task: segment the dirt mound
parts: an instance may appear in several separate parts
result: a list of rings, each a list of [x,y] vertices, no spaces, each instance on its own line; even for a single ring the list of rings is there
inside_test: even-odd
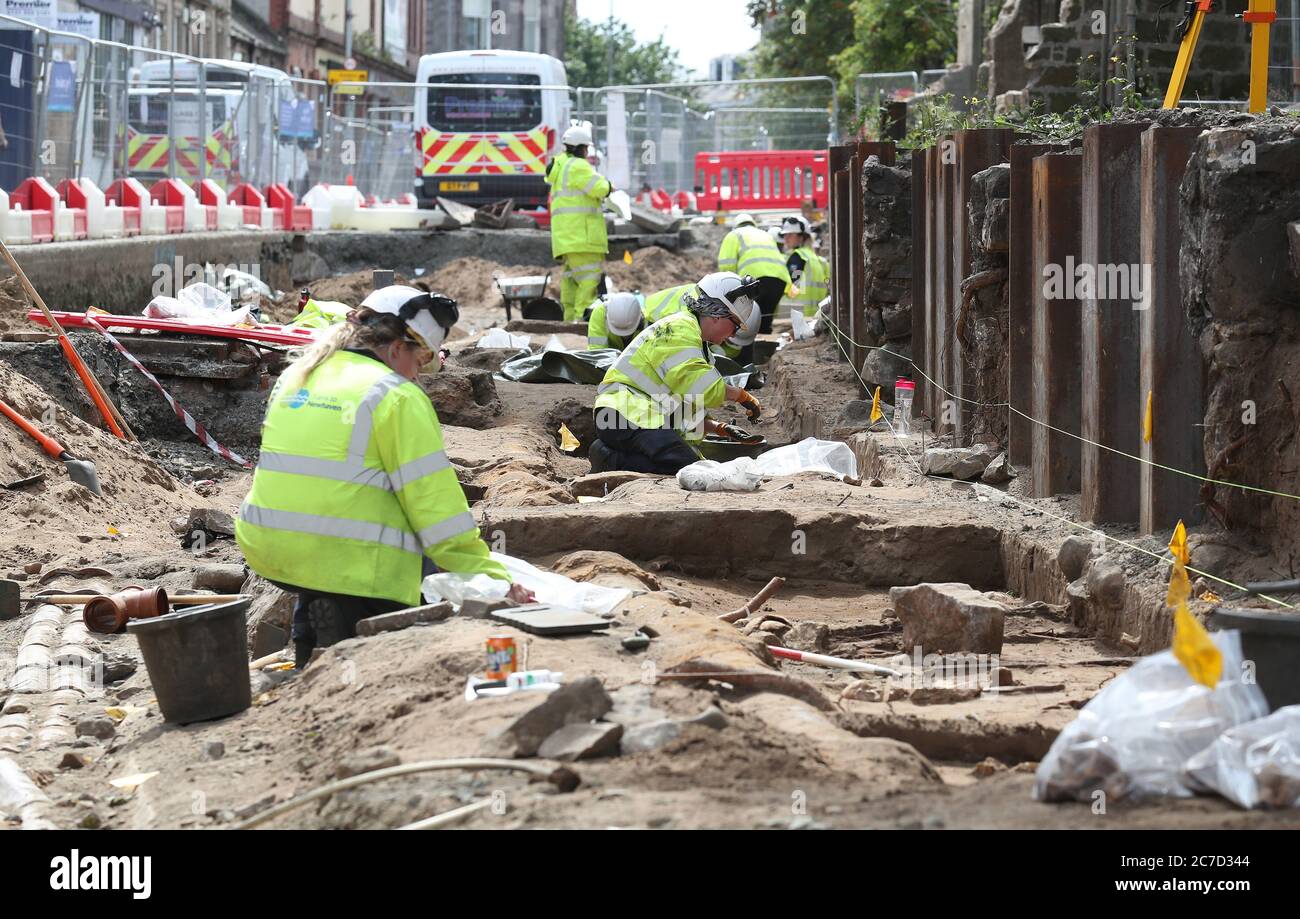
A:
[[[659,290],[697,281],[705,275],[717,270],[714,256],[706,252],[677,253],[654,246],[633,251],[631,266],[620,260],[613,260],[606,263],[605,269],[614,286],[621,290],[639,290],[647,294]]]
[[[494,282],[494,276],[509,277],[551,274],[553,286],[558,287],[560,277],[558,264],[546,265],[506,265],[476,257],[466,257],[450,262],[442,268],[421,279],[429,290],[442,293],[455,299],[463,306],[495,307],[501,302],[501,295]]]
[[[26,328],[35,328],[34,324],[27,318],[27,312],[31,307],[19,280],[15,275],[0,281],[0,332]]]
[[[7,419],[0,418],[0,481],[11,482],[43,473],[45,479],[17,490],[0,489],[0,528],[7,536],[0,553],[0,566],[12,567],[73,551],[97,554],[93,543],[129,544],[133,552],[150,547],[177,547],[177,538],[168,525],[173,518],[186,516],[192,507],[211,504],[173,478],[137,445],[127,444],[77,418],[26,377],[0,363],[0,389],[6,402],[74,455],[94,461],[103,495],[98,497],[69,480],[63,464],[47,456],[35,442]]]
[[[341,302],[356,307],[374,290],[373,271],[365,270],[329,278],[323,278],[304,285],[316,300]],[[264,320],[281,323],[290,321],[297,315],[301,288],[286,292],[276,300],[262,299],[262,312]],[[400,285],[412,285],[412,279],[396,273],[394,283]],[[413,286],[424,287],[418,283]]]

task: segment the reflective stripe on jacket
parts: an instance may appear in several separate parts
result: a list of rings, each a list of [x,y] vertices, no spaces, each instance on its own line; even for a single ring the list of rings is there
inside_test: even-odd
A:
[[[607,253],[608,247],[605,219],[601,212],[601,203],[613,190],[609,181],[595,171],[586,159],[563,153],[554,159],[546,175],[546,181],[551,186],[550,201],[552,251],[555,258],[574,253]]]
[[[436,413],[424,391],[374,358],[344,351],[330,356],[292,393],[278,385],[270,400],[263,431],[262,450],[251,489],[240,510],[235,533],[250,567],[267,579],[315,591],[419,604],[422,555],[427,555],[444,571],[510,580],[503,566],[491,559],[447,455]]]
[[[650,325],[636,337],[606,374],[598,390],[595,408],[613,408],[641,429],[674,428],[692,443],[704,439],[703,425],[706,409],[720,406],[725,400],[725,383],[709,358],[696,318],[688,312],[673,314]]]
[[[696,286],[694,283],[666,289],[653,293],[646,298],[643,311],[647,322],[652,323],[678,312],[682,312],[686,309],[684,301],[685,297],[692,294]]]
[[[734,272],[743,277],[747,275],[757,278],[769,277],[780,278],[788,285],[790,281],[786,263],[777,244],[769,234],[753,226],[743,226],[729,232],[722,242],[718,256],[718,270]]]
[[[798,293],[791,297],[792,302],[799,305],[805,315],[810,316],[815,314],[820,303],[829,294],[829,261],[818,255],[807,245],[795,250],[792,256],[797,255],[803,260],[803,268],[800,277],[792,282]]]

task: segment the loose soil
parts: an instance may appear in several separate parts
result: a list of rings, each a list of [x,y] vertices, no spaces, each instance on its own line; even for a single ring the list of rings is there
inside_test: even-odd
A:
[[[978,501],[969,487],[919,477],[906,450],[886,435],[876,435],[878,488],[806,475],[766,482],[757,493],[684,493],[672,479],[643,477],[607,488],[588,478],[588,462],[558,449],[560,422],[584,439],[595,387],[495,383],[502,410],[483,429],[446,425],[447,451],[484,530],[510,553],[597,583],[637,585],[641,593],[616,608],[610,633],[568,638],[529,637],[492,622],[461,617],[334,645],[302,673],[257,674],[251,709],[208,724],[165,724],[133,635],[92,636],[84,646],[116,667],[107,687],[63,704],[72,722],[113,708],[121,719],[110,739],[0,740],[0,756],[13,756],[50,798],[46,816],[59,826],[229,828],[272,805],[331,781],[351,759],[411,761],[482,754],[500,731],[539,700],[529,694],[464,702],[465,678],[482,670],[485,638],[503,632],[526,643],[529,666],[600,678],[625,729],[663,719],[685,722],[716,707],[726,726],[683,723],[677,736],[656,750],[574,763],[582,784],[570,794],[507,772],[438,772],[368,785],[291,812],[271,827],[392,828],[498,793],[506,808],[477,812],[466,827],[1099,827],[1086,805],[1043,805],[1030,800],[1034,763],[1082,704],[1129,666],[1134,651],[1074,620],[1054,558],[1071,508],[1059,502]],[[185,550],[171,524],[197,507],[234,513],[249,486],[249,473],[227,468],[212,484],[201,479],[203,450],[190,442],[153,445],[184,477],[176,478],[139,446],[120,443],[55,402],[48,430],[76,454],[95,458],[106,496],[88,496],[11,425],[0,421],[0,472],[15,479],[40,470],[47,479],[22,491],[0,490],[0,572],[61,586],[145,584],[185,590],[204,566],[242,561],[232,539]],[[827,626],[826,654],[889,663],[902,649],[887,587],[953,571],[1000,593],[1010,609],[1002,658],[1017,691],[930,705],[890,692],[889,699],[841,698],[852,685],[884,690],[888,680],[773,660],[759,637],[715,618],[741,605],[775,573],[790,581],[759,613]],[[717,416],[757,429],[775,445],[808,436],[855,437],[867,431],[852,375],[824,339],[790,347],[770,366],[764,418],[755,426],[730,407]],[[1244,813],[1217,799],[1110,806],[1104,827],[1266,827],[1295,825],[1293,815]],[[492,292],[490,273],[537,271],[467,259],[412,282],[461,298],[466,327],[476,332],[505,318]],[[713,254],[641,250],[631,266],[609,265],[619,287],[665,288],[706,274]],[[19,412],[40,418],[51,397],[0,361],[0,389]],[[664,677],[702,667],[787,677],[783,691],[756,691],[741,680]],[[368,272],[311,285],[316,296],[358,301],[370,287]],[[1,688],[33,612],[0,624]],[[0,692],[7,713],[29,708],[34,726],[57,704],[51,695]],[[646,651],[628,651],[621,641],[648,627],[656,635]],[[1158,584],[1160,571],[1132,563],[1131,583]],[[134,791],[113,788],[112,779],[151,773]],[[807,529],[808,553],[791,553],[791,532]],[[270,587],[255,584],[258,602],[275,600]],[[795,797],[807,802],[806,813],[791,813]]]

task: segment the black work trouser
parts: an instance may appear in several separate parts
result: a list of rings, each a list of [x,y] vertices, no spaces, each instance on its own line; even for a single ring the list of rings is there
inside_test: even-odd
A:
[[[779,278],[764,277],[758,280],[759,287],[753,298],[760,308],[762,317],[760,329],[761,333],[770,333],[776,310],[786,290],[786,283]]]
[[[593,445],[593,449],[603,448],[602,460],[607,471],[618,470],[674,475],[678,470],[699,460],[699,456],[678,432],[672,429],[641,429],[630,422],[621,413],[609,408],[596,408],[595,412],[596,434],[600,447]]]

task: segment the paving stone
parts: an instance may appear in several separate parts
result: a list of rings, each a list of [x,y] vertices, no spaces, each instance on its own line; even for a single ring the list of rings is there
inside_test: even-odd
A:
[[[675,721],[667,719],[633,727],[624,733],[620,747],[624,755],[646,752],[656,749],[672,741],[681,734],[681,726]]]
[[[535,756],[543,742],[562,727],[569,724],[590,722],[602,717],[612,709],[613,702],[598,678],[585,677],[551,692],[542,702],[522,714],[511,724],[485,741],[485,751],[493,755],[518,758]]]
[[[446,619],[452,615],[454,610],[451,604],[446,601],[441,603],[405,609],[360,620],[356,627],[357,635],[364,637],[386,632],[401,630],[419,624],[436,622]]]
[[[970,652],[986,654],[1000,653],[1002,648],[1006,606],[965,584],[957,583],[936,583],[891,588],[890,599],[904,628],[902,642],[904,649],[920,648],[922,654]]]
[[[549,736],[541,745],[537,755],[542,758],[568,762],[616,754],[619,750],[619,742],[624,732],[624,726],[616,723],[593,722],[584,724],[577,723],[564,726]]]

